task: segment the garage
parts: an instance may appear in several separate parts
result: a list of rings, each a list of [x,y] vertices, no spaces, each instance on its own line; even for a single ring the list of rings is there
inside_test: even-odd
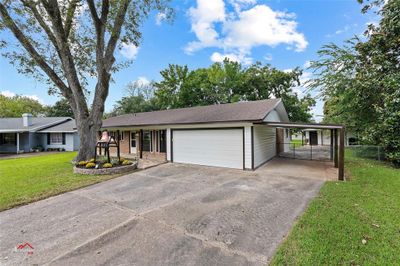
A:
[[[172,162],[193,164],[244,169],[244,128],[231,128],[227,129],[221,128],[216,128],[214,129],[175,129],[171,130],[172,152]]]

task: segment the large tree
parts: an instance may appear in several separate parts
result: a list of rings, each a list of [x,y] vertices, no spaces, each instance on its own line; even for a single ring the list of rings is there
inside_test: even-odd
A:
[[[115,53],[116,49],[133,45],[138,46],[141,38],[140,26],[151,10],[157,9],[168,15],[172,13],[167,6],[167,0],[139,0],[135,1],[127,0],[113,1],[105,0],[99,1],[89,0],[85,1],[75,0],[30,0],[8,1],[0,1],[0,30],[8,29],[14,36],[17,41],[15,45],[9,43],[9,37],[1,41],[0,45],[4,48],[3,53],[21,73],[30,75],[49,84],[53,93],[60,93],[69,103],[73,111],[80,137],[80,147],[77,159],[81,160],[93,157],[95,150],[96,136],[101,127],[105,101],[109,93],[109,87],[112,77],[112,73],[131,62],[116,62]],[[94,88],[89,87],[94,82]]]
[[[152,82],[144,82],[140,80],[135,81],[135,82],[128,84],[126,89],[127,93],[121,100],[117,101],[115,105],[113,110],[109,113],[104,116],[109,117],[118,115],[130,113],[147,112],[157,110],[159,109],[157,105],[154,97],[154,93],[155,89]]]
[[[378,25],[369,25],[365,31],[366,39],[361,39],[356,37],[348,41],[342,46],[334,44],[325,45],[319,52],[320,59],[311,63],[311,67],[315,69],[316,75],[310,86],[321,91],[326,101],[324,109],[327,121],[343,123],[361,136],[364,143],[384,146],[389,160],[395,165],[400,166],[400,38],[400,18],[399,14],[400,8],[400,1],[389,0],[359,1],[366,4],[361,11],[366,12],[376,9],[381,18]]]
[[[157,89],[155,93],[157,103],[161,109],[175,108],[235,102],[240,101],[250,101],[268,99],[273,97],[282,98],[284,102],[290,119],[297,122],[309,122],[312,117],[310,110],[315,103],[314,99],[310,95],[306,95],[300,98],[294,91],[294,87],[301,85],[299,79],[302,74],[301,70],[297,68],[289,72],[279,70],[268,65],[264,65],[257,63],[247,67],[243,67],[240,63],[230,61],[226,59],[223,63],[215,63],[207,68],[201,68],[193,70],[189,70],[187,66],[171,65],[166,69],[161,71],[162,80],[154,84]]]
[[[73,111],[69,103],[66,99],[63,98],[59,100],[53,105],[52,106],[48,106],[46,112],[46,116],[53,117],[72,117],[74,116]]]
[[[8,97],[0,94],[0,117],[21,117],[23,113],[30,113],[36,116],[41,115],[45,113],[45,107],[38,101],[34,99],[24,96],[17,95],[12,97]]]

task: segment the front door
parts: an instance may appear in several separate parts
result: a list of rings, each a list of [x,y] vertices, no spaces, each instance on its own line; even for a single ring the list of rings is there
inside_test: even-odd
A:
[[[136,145],[136,132],[132,131],[131,131],[130,142],[130,147],[131,145],[130,152],[130,153],[135,154],[136,154],[137,150]]]
[[[310,131],[309,133],[310,141],[310,145],[318,145],[318,136],[317,131]]]

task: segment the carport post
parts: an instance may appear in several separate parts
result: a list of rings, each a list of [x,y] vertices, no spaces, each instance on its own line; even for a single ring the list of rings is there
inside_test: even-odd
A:
[[[343,126],[340,130],[340,138],[339,155],[339,164],[338,179],[342,181],[344,180],[344,155],[345,157],[344,148],[345,128]]]
[[[338,168],[338,134],[337,129],[334,129],[334,167],[337,168]]]

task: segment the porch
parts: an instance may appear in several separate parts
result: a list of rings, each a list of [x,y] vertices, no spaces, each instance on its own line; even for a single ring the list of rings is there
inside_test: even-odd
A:
[[[149,168],[167,162],[166,145],[166,129],[154,129],[150,130],[146,129],[133,129],[131,130],[119,130],[109,131],[110,135],[114,136],[119,141],[120,151],[120,155],[122,158],[138,160],[138,168],[143,169]],[[118,156],[118,150],[113,146],[110,150],[110,156]]]

